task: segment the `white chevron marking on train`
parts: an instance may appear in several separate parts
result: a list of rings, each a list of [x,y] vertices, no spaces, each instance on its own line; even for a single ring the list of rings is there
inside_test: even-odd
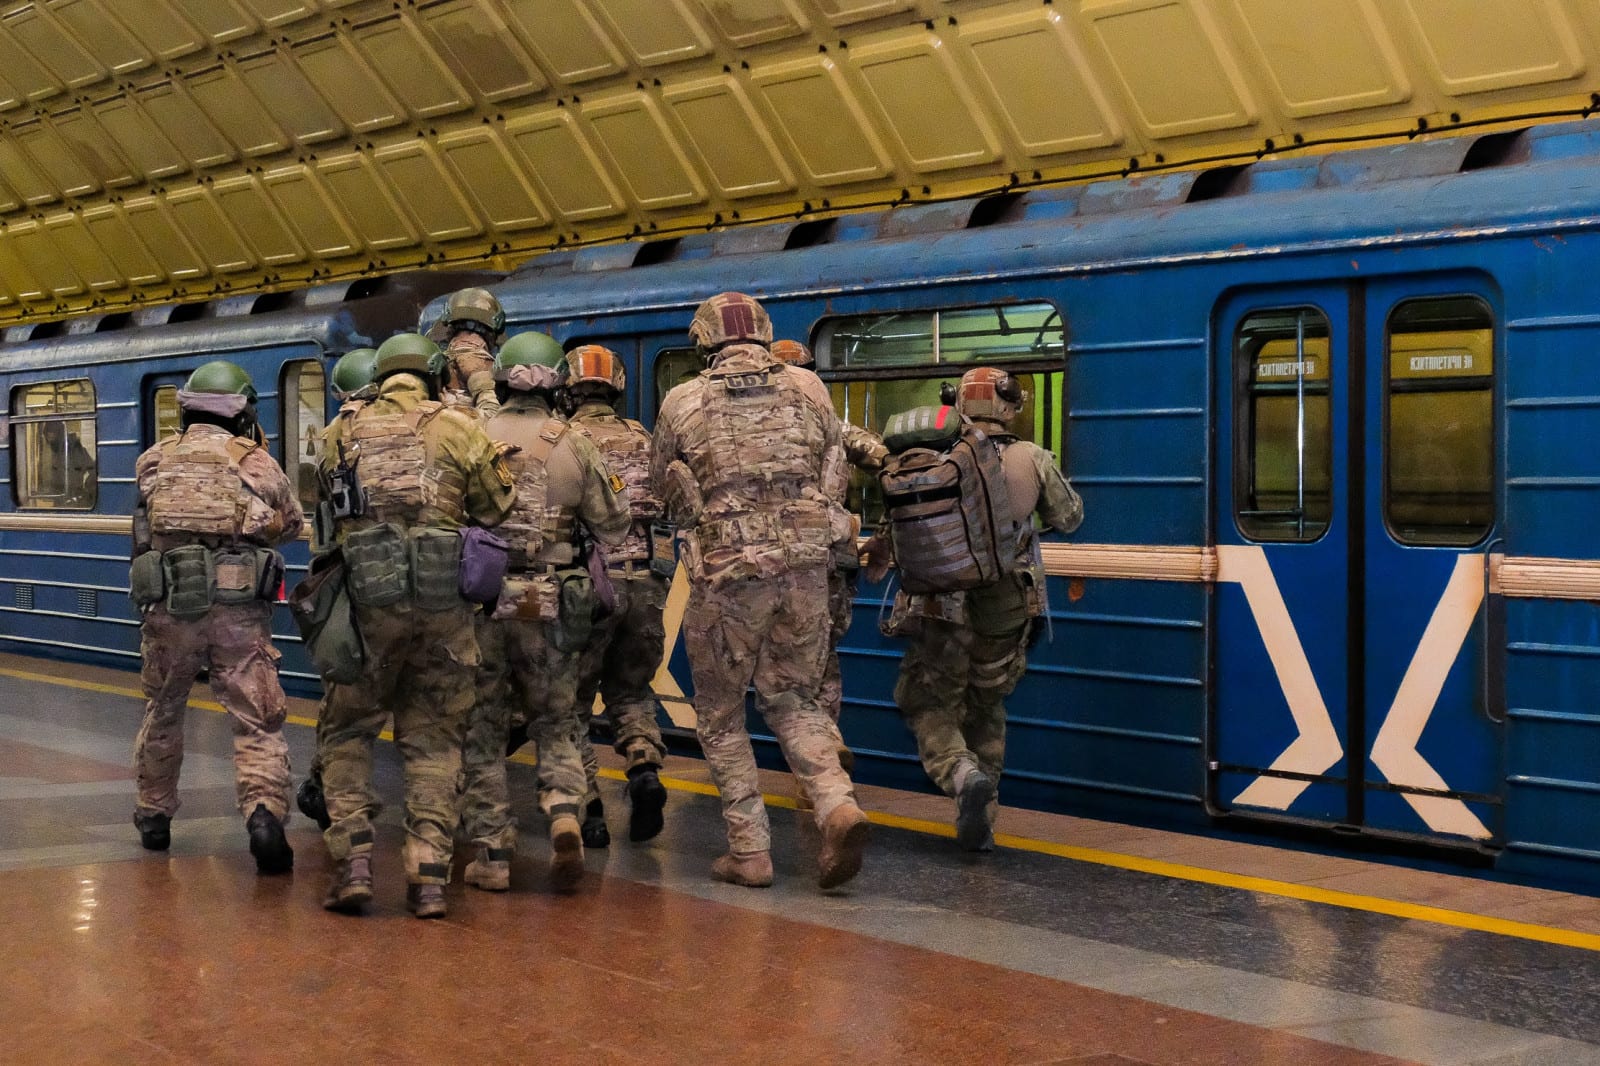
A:
[[[1236,546],[1218,545],[1218,583],[1239,583],[1255,620],[1299,734],[1271,765],[1269,769],[1315,775],[1324,773],[1338,762],[1344,750],[1282,595],[1261,545]],[[1285,811],[1309,786],[1310,782],[1262,775],[1235,797],[1234,803]]]
[[[1372,747],[1370,760],[1391,784],[1447,790],[1447,783],[1416,749],[1448,675],[1466,639],[1484,597],[1484,555],[1459,555],[1453,572],[1425,630]],[[1475,838],[1489,838],[1491,833],[1463,801],[1445,797],[1402,794],[1404,799],[1433,831]]]

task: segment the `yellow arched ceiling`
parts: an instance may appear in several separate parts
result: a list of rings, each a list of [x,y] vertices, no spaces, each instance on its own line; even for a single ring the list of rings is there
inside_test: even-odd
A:
[[[1585,0],[40,0],[0,3],[0,321],[56,317],[84,309],[170,301],[420,265],[486,260],[502,267],[548,247],[972,193],[1019,183],[1070,180],[1384,137],[1432,136],[1482,124],[1589,112],[1600,84],[1600,3]]]

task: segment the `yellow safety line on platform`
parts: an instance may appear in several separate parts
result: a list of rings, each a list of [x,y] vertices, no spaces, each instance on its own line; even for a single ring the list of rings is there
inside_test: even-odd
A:
[[[1592,951],[1600,951],[1600,935],[1330,889],[1321,888],[1079,846],[997,833],[994,840],[998,847],[1042,854],[1092,864],[1442,925]],[[0,676],[100,693],[145,699],[139,689],[0,667]],[[869,810],[866,817],[874,824],[928,835],[955,837],[953,825]],[[714,785],[662,775],[662,785],[673,790],[709,796],[718,795]],[[797,805],[793,797],[763,793],[767,806],[792,809]],[[212,700],[189,700],[189,707],[225,713],[225,708]],[[627,780],[624,772],[602,767],[597,773],[610,780]],[[536,767],[538,759],[520,753],[512,756],[511,761]],[[291,715],[285,721],[315,728],[315,719]],[[391,731],[380,733],[382,739],[393,740]]]

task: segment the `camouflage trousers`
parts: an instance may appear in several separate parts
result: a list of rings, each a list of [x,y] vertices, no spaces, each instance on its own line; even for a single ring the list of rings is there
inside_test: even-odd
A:
[[[953,771],[960,760],[969,759],[998,783],[1004,759],[1006,713],[1003,700],[1014,690],[1025,671],[1029,612],[1026,594],[1019,581],[1009,576],[994,584],[965,592],[965,623],[932,618],[920,619],[902,663],[893,697],[917,741],[921,761],[929,777],[944,793],[954,795]]]
[[[714,589],[699,581],[692,587],[684,623],[684,635],[692,672],[698,736],[713,779],[720,793],[730,847],[735,853],[770,850],[769,824],[760,789],[753,749],[746,727],[746,691],[754,684],[757,706],[777,740],[790,767],[813,804],[819,827],[836,807],[853,800],[853,788],[837,757],[842,741],[836,726],[818,704],[817,694],[828,646],[827,576],[823,566],[769,578],[734,581]]]
[[[480,619],[477,628],[482,664],[476,675],[475,703],[470,716],[463,752],[462,787],[458,803],[464,835],[481,846],[510,849],[515,845],[516,824],[511,815],[506,766],[506,745],[514,706],[525,715],[530,739],[537,744],[539,803],[545,814],[577,813],[586,785],[578,746],[575,710],[578,652],[559,652],[548,638],[548,627],[541,622]]]
[[[613,571],[612,580],[617,602],[615,611],[598,624],[580,658],[575,709],[579,731],[579,743],[590,796],[595,796],[598,764],[588,733],[596,694],[604,701],[604,713],[614,732],[614,751],[626,757],[628,769],[638,765],[661,766],[665,750],[657,717],[652,681],[662,659],[664,644],[663,613],[670,583],[644,569],[625,574]]]
[[[259,803],[282,821],[288,814],[290,783],[288,748],[281,731],[287,707],[277,672],[279,654],[270,642],[271,605],[259,602],[235,605],[215,605],[198,621],[177,621],[160,604],[145,611],[142,628],[142,688],[148,702],[136,741],[133,764],[139,812],[173,815],[180,805],[177,790],[183,754],[183,723],[190,692],[202,669],[209,669],[210,688],[232,718],[237,799],[241,811],[247,818]]]
[[[837,725],[842,711],[842,675],[838,647],[850,628],[859,572],[856,568],[845,569],[835,566],[828,571],[828,606],[830,626],[827,658],[819,690],[819,704]]]
[[[372,753],[374,743],[392,712],[396,747],[404,764],[405,840],[404,858],[408,877],[412,882],[446,884],[457,817],[456,800],[463,734],[473,699],[473,675],[480,660],[467,604],[441,611],[425,611],[403,602],[380,610],[356,605],[356,620],[368,652],[361,681],[334,686],[318,737],[326,801],[332,824],[323,836],[335,861],[373,847],[372,820],[381,808],[372,786]]]

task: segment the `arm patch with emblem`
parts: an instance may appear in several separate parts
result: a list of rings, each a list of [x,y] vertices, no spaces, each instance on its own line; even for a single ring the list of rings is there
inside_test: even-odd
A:
[[[626,484],[622,478],[613,473],[608,475],[608,482],[613,493],[622,493],[626,487]]]

